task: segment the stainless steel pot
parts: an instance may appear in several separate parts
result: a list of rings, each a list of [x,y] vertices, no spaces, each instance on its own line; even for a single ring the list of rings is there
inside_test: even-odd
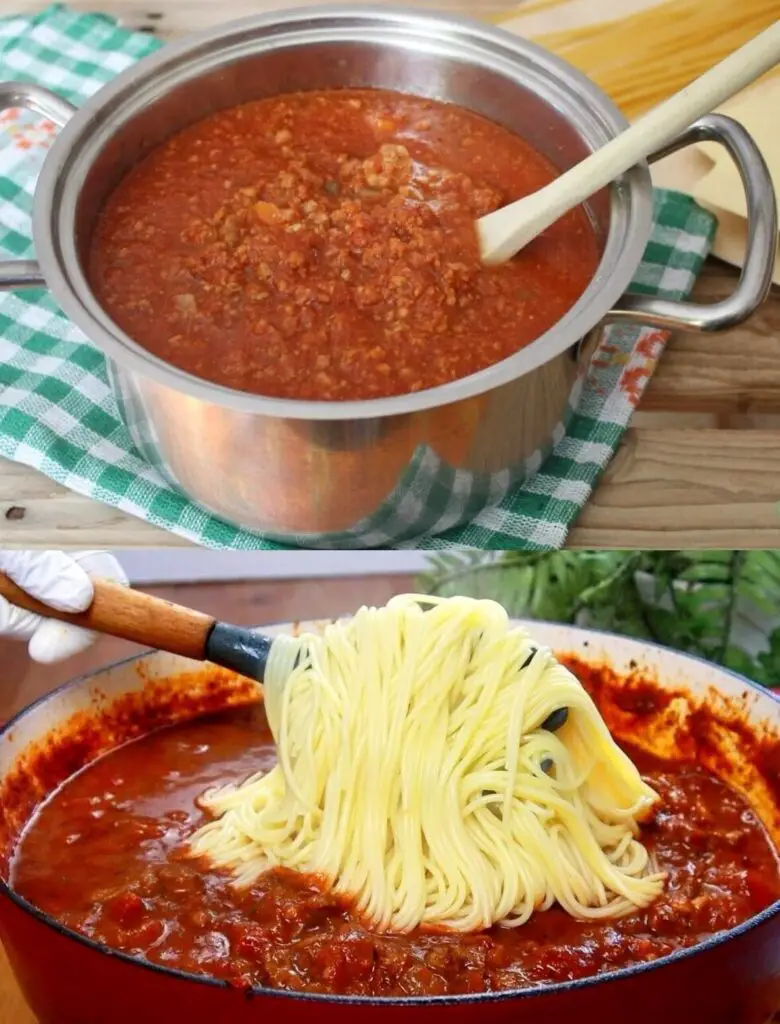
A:
[[[165,1024],[177,1019],[192,1024],[260,1024],[281,1019],[287,1024],[355,1024],[425,1020],[426,1024],[599,1024],[613,1020],[647,1024],[765,1024],[780,1007],[780,901],[744,923],[661,959],[582,979],[475,995],[391,998],[332,996],[256,988],[247,993],[206,977],[173,970],[110,949],[72,931],[34,907],[9,885],[9,856],[19,832],[43,796],[94,757],[148,730],[228,702],[240,703],[253,698],[253,683],[213,679],[213,669],[159,651],[116,664],[46,695],[0,728],[0,937],[18,981],[39,1024]],[[595,667],[609,666],[620,680],[649,678],[676,696],[663,723],[656,718],[646,732],[632,724],[632,739],[660,752],[675,747],[678,723],[686,737],[691,729],[687,716],[702,706],[712,708],[767,739],[767,752],[776,751],[780,728],[780,699],[725,669],[648,643],[572,627],[534,622],[531,627],[538,642]],[[713,765],[719,772],[734,764],[734,781],[747,795],[776,843],[780,837],[780,806],[771,775],[776,759],[734,761],[734,737],[726,727],[707,736]],[[262,632],[289,632],[292,626],[279,626]],[[317,623],[304,623],[302,629],[318,629]]]
[[[227,521],[280,539],[310,545],[369,546],[396,542],[425,531],[439,532],[467,520],[498,499],[539,461],[566,420],[569,396],[578,374],[578,343],[599,325],[622,320],[662,327],[717,331],[741,322],[764,300],[770,284],[776,241],[776,208],[771,181],[761,155],[744,129],[726,117],[711,115],[694,125],[671,149],[706,139],[723,143],[737,163],[746,189],[749,214],[749,247],[741,280],[730,299],[708,306],[624,294],[646,247],[653,217],[649,167],[637,167],[589,204],[602,249],[599,269],[581,299],[550,331],[513,356],[470,377],[420,393],[368,401],[326,403],[275,399],[241,393],[195,378],[148,353],[110,321],[92,294],[83,268],[97,216],[108,194],[133,164],[179,129],[217,110],[252,99],[294,90],[345,86],[395,89],[450,101],[479,112],[519,133],[563,170],[619,133],[627,124],[617,109],[584,75],[531,43],[476,22],[412,10],[356,7],[319,7],[259,15],[170,45],[120,75],[78,111],[48,91],[16,82],[0,86],[0,107],[28,106],[64,127],[45,163],[35,195],[34,234],[38,262],[12,262],[0,267],[0,287],[48,286],[67,314],[108,357],[109,375],[123,416],[138,448],[182,492]]]

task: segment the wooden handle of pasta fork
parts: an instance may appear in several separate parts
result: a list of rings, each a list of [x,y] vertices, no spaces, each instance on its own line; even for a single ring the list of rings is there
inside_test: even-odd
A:
[[[214,618],[198,611],[178,605],[105,579],[93,578],[94,598],[89,608],[79,613],[69,613],[56,610],[32,597],[4,573],[0,573],[0,595],[13,604],[46,618],[55,619],[87,629],[197,660],[204,660],[207,641],[215,623]]]

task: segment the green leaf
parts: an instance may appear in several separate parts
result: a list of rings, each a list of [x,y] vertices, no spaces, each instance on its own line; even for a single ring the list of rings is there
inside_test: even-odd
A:
[[[511,615],[586,625],[641,639],[649,639],[717,662],[769,686],[780,686],[780,627],[766,636],[766,648],[754,657],[733,640],[739,604],[777,618],[780,614],[780,551],[675,551],[669,552],[595,551],[513,552],[491,553],[463,551],[431,555],[428,568],[417,584],[425,592],[449,596],[458,594],[498,600]],[[641,574],[652,576],[653,601],[646,602],[640,582]]]

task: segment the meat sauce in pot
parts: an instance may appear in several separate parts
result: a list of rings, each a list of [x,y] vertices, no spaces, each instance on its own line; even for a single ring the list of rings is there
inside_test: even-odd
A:
[[[323,891],[316,880],[274,871],[243,892],[232,887],[229,878],[186,856],[185,840],[205,819],[195,800],[206,787],[240,779],[275,762],[273,742],[261,709],[233,709],[155,732],[111,752],[71,778],[42,806],[20,839],[12,865],[12,885],[22,896],[70,928],[109,946],[170,968],[210,975],[242,987],[257,985],[314,992],[385,996],[466,993],[520,988],[592,975],[660,957],[745,921],[780,897],[778,856],[761,822],[742,796],[696,763],[662,761],[638,749],[626,748],[662,799],[654,820],[643,827],[643,840],[668,879],[663,896],[652,907],[612,922],[578,922],[557,908],[535,914],[524,926],[475,934],[376,935],[365,929],[344,903]]]
[[[245,392],[305,400],[369,399],[419,391],[463,378],[512,355],[554,325],[585,291],[599,263],[599,247],[593,227],[582,207],[567,214],[508,263],[493,268],[481,265],[474,219],[549,183],[558,173],[548,160],[512,132],[461,107],[388,91],[343,89],[275,96],[219,112],[180,133],[145,157],[120,183],[103,210],[92,246],[89,275],[97,296],[117,325],[152,353],[193,375]]]

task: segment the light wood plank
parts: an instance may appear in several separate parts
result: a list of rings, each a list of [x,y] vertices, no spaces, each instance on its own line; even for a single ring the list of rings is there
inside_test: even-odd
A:
[[[117,17],[126,27],[144,31],[152,31],[162,39],[174,38],[226,21],[255,14],[260,10],[318,4],[329,0],[225,0],[221,4],[211,0],[71,0],[69,6],[77,10],[88,12],[99,10]],[[614,18],[658,4],[662,0],[572,0],[564,6],[522,15],[523,0],[410,0],[406,0],[406,6],[426,7],[459,12],[477,18],[484,18],[499,14],[518,14],[505,25],[511,30],[529,36],[549,31]],[[14,13],[36,12],[46,5],[39,0],[13,0]]]
[[[36,471],[0,458],[0,545],[24,547],[33,546],[62,548],[83,546],[122,547],[188,546],[188,542],[135,517],[70,491]]]
[[[780,547],[780,484],[780,432],[755,430],[630,430],[592,498],[569,536],[571,547],[658,548],[759,548]]]
[[[36,1019],[25,1002],[13,976],[5,953],[2,944],[0,944],[0,1023],[5,1024],[36,1024]]]
[[[248,17],[262,11],[315,5],[328,2],[328,0],[281,0],[277,3],[258,0],[229,0],[223,4],[212,0],[150,0],[144,3],[133,0],[103,0],[99,4],[92,0],[71,0],[69,7],[86,12],[100,11],[117,17],[123,27],[152,33],[162,40],[170,40],[209,28],[225,21]],[[406,0],[406,6],[438,9],[487,17],[511,10],[514,5],[506,0],[448,0]],[[27,13],[39,11],[43,5],[39,0],[13,0],[14,13]]]
[[[703,547],[750,548],[780,546],[780,516],[777,509],[780,494],[780,431],[697,429],[630,429],[619,451],[569,537],[571,547]],[[19,547],[38,546],[79,547],[181,546],[185,542],[115,510],[76,495],[22,467],[3,462],[0,471],[0,543]],[[23,518],[7,518],[11,506],[24,509]]]
[[[745,324],[724,334],[708,335],[689,333],[679,334],[671,339],[643,398],[641,408],[645,411],[713,412],[723,414],[780,413],[780,289],[774,287],[766,304]],[[717,261],[709,261],[695,287],[694,296],[699,302],[712,303],[732,293],[737,283],[737,271]]]

